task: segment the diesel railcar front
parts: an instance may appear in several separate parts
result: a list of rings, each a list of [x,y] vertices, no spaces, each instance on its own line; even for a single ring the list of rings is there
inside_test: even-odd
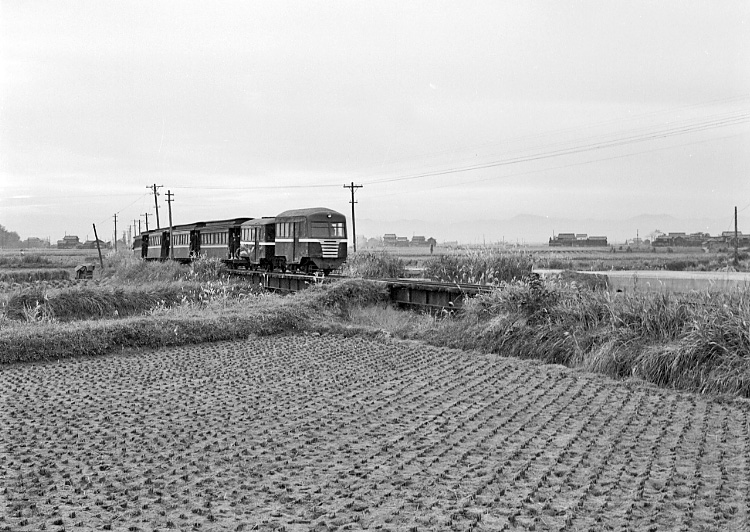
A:
[[[275,218],[275,255],[281,268],[308,273],[321,271],[326,274],[338,268],[345,262],[347,255],[347,242],[346,219],[344,215],[327,208],[319,207],[284,211]]]

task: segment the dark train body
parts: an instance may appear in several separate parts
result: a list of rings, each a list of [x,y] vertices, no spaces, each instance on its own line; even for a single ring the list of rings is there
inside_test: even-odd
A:
[[[347,233],[345,216],[328,208],[309,208],[286,211],[273,218],[237,218],[225,220],[201,222],[174,226],[170,237],[170,230],[163,228],[142,233],[134,240],[133,249],[136,257],[148,260],[166,260],[170,258],[170,244],[174,260],[188,262],[198,257],[219,258],[231,268],[278,270],[311,273],[319,271],[327,273],[341,266],[347,258]]]

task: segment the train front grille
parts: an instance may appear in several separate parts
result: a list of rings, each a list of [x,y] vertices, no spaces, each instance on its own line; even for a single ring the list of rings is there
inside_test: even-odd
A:
[[[321,243],[322,253],[322,257],[326,259],[333,259],[338,258],[338,249],[339,245],[338,241],[334,240],[322,240]]]

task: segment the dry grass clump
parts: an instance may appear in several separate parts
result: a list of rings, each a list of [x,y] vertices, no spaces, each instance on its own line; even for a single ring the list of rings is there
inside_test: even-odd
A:
[[[353,308],[360,308],[379,304],[388,300],[386,284],[360,279],[346,279],[336,282],[313,286],[302,292],[295,294],[296,300],[302,305],[321,310],[330,310],[340,316],[347,316]]]
[[[115,320],[81,321],[62,323],[31,323],[8,324],[0,329],[0,363],[24,362],[57,359],[78,356],[94,356],[130,347],[151,348],[245,338],[251,335],[273,335],[306,330],[309,326],[309,311],[301,307],[262,299],[257,304],[228,312],[207,312],[199,310],[172,315],[166,313]]]
[[[11,295],[5,306],[5,314],[9,319],[25,321],[66,321],[126,317],[182,306],[193,308],[204,308],[217,300],[226,304],[260,292],[258,287],[239,282],[233,283],[220,280],[218,281],[196,282],[150,283],[142,286],[96,287],[85,286],[59,290],[49,290],[39,286],[23,289]]]
[[[31,254],[15,255],[0,255],[0,268],[33,268],[58,267],[55,263],[46,257],[36,253],[29,253]]]
[[[355,253],[348,256],[344,274],[351,277],[358,277],[374,279],[399,278],[405,276],[406,272],[404,260],[385,251],[365,251]]]
[[[64,280],[70,279],[70,271],[62,269],[19,269],[17,270],[10,270],[0,271],[0,282],[11,283],[23,283],[43,281]]]
[[[437,281],[477,284],[495,284],[521,279],[530,274],[533,266],[531,254],[518,252],[510,253],[491,248],[477,250],[469,249],[465,255],[440,255],[425,262],[424,276]]]
[[[159,305],[170,307],[182,302],[185,293],[182,286],[170,284],[162,284],[139,288],[92,288],[86,287],[49,291],[35,287],[23,290],[12,295],[8,301],[6,314],[9,319],[32,321],[54,319],[64,321],[121,317],[141,314]]]

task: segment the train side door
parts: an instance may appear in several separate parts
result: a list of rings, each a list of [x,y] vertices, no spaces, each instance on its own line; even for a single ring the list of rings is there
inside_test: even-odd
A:
[[[198,257],[200,252],[200,238],[198,230],[193,230],[190,232],[189,255],[191,257]]]
[[[240,234],[239,235],[240,228],[230,227],[228,231],[228,259],[236,258],[236,253],[239,248]]]
[[[292,248],[292,255],[294,263],[298,263],[301,259],[301,253],[299,240],[300,236],[300,230],[301,222],[292,222],[292,235],[293,239]]]
[[[169,259],[170,239],[170,233],[166,231],[162,233],[161,246],[161,254],[160,258],[163,260]]]
[[[259,232],[260,227],[254,227],[252,228],[254,247],[253,246],[254,254],[253,262],[258,263],[262,257],[259,251],[260,243],[259,235],[260,231]]]

